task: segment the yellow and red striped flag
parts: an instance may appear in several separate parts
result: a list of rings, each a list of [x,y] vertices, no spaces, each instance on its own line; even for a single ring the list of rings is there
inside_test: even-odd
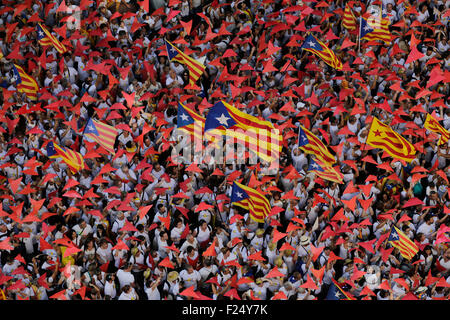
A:
[[[236,205],[245,209],[249,210],[250,216],[254,221],[263,223],[266,217],[270,214],[271,207],[270,203],[265,196],[258,191],[249,187],[234,181],[232,189],[231,202],[229,203]]]
[[[195,83],[200,77],[203,73],[206,67],[199,61],[187,55],[180,50],[172,44],[169,41],[165,40],[168,57],[170,61],[177,61],[187,66],[189,71],[189,76],[190,74],[189,80],[192,87]]]
[[[357,20],[352,10],[349,5],[349,3],[347,3],[344,12],[342,25],[347,29],[351,31],[356,30],[357,26]]]
[[[313,172],[318,176],[323,179],[335,182],[341,184],[343,183],[343,174],[339,171],[338,167],[333,167],[324,163],[322,163],[318,161],[317,162],[312,159],[311,160],[308,170]]]
[[[330,153],[327,147],[320,139],[307,129],[300,125],[299,130],[298,145],[300,149],[307,153],[314,155],[317,159],[326,164],[334,164],[336,161],[335,157]]]
[[[427,114],[426,120],[424,124],[424,127],[429,130],[436,133],[440,134],[441,136],[438,144],[440,145],[448,142],[448,141],[450,137],[450,132],[440,125],[438,121],[431,115]]]
[[[90,118],[86,125],[84,130],[83,135],[92,139],[98,143],[106,150],[112,154],[115,154],[114,146],[116,138],[118,133],[118,129],[106,124],[96,120]]]
[[[16,82],[16,86],[18,91],[20,92],[24,92],[30,100],[36,101],[37,99],[37,93],[39,89],[37,82],[30,76],[19,66],[15,64],[13,66],[13,73],[14,75],[12,80]]]
[[[343,66],[341,61],[337,57],[334,52],[330,49],[322,42],[315,37],[313,35],[309,34],[304,41],[300,48],[313,53],[318,56],[326,63],[337,70],[342,70]]]
[[[38,22],[37,28],[38,42],[43,46],[54,46],[57,51],[62,54],[66,52],[67,48],[59,41],[43,26],[39,23]]]
[[[399,134],[392,130],[390,126],[386,125],[378,120],[375,116],[373,119],[366,141],[367,144],[375,148],[380,148],[384,150],[391,156],[394,158],[410,162],[415,158],[416,150],[412,144]]]
[[[203,133],[205,122],[205,118],[196,113],[192,108],[186,106],[180,102],[178,104],[177,127],[178,128],[186,132],[191,135],[200,141],[204,140],[203,139]]]
[[[62,147],[51,141],[47,145],[46,150],[47,148],[47,156],[50,158],[61,158],[68,166],[72,172],[75,173],[85,168],[85,163],[82,155],[78,152],[76,152],[68,148]]]
[[[398,248],[402,256],[407,259],[410,260],[416,255],[419,250],[418,246],[411,240],[401,231],[396,227],[392,226],[388,239],[389,243],[396,248]]]
[[[375,40],[379,40],[384,42],[388,44],[391,43],[392,36],[389,30],[390,21],[388,17],[379,15],[374,15],[367,13],[360,17],[361,19],[360,38],[370,41]]]
[[[270,162],[277,160],[282,149],[282,136],[279,130],[274,127],[271,122],[265,120],[261,120],[240,110],[224,101],[221,101],[214,104],[209,111],[205,121],[205,134],[207,138],[220,134],[234,139],[238,143],[243,145],[263,160]]]

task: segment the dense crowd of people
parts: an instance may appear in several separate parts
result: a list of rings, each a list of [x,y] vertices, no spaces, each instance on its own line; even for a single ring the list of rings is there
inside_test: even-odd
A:
[[[446,130],[450,129],[449,88],[449,2],[440,0],[324,1],[279,1],[171,0],[163,4],[128,1],[29,0],[23,4],[13,0],[0,3],[0,71],[1,83],[0,168],[2,209],[0,213],[0,299],[11,300],[100,300],[269,299],[326,300],[337,285],[349,298],[383,300],[416,299],[448,299],[450,283],[449,143],[438,144],[440,136],[423,128],[427,112],[435,116]],[[178,101],[193,108],[204,117],[212,105],[222,99],[252,115],[272,122],[283,134],[283,147],[276,171],[263,161],[256,164],[218,163],[179,164],[172,158]],[[343,175],[343,184],[321,179],[308,169],[312,158],[298,148],[298,128],[301,123],[329,146]],[[410,141],[418,149],[415,159],[409,164],[392,158],[381,149],[369,149],[365,143],[372,117],[378,118]],[[359,39],[357,30],[347,30],[342,24],[345,7],[351,7],[356,17],[377,5],[390,20],[391,43]],[[229,204],[233,180],[263,191],[273,208],[263,224],[252,220],[248,211]],[[89,118],[99,120],[119,129],[113,155],[82,134]],[[207,67],[195,86],[190,86],[188,66],[168,60],[164,38]],[[318,57],[299,48],[309,32],[325,43],[343,63],[343,71],[333,69]],[[82,154],[87,167],[74,174],[62,159],[48,158],[46,145],[51,141]],[[413,259],[406,259],[386,239],[394,224],[420,247]],[[37,102],[18,90],[13,78],[13,63],[21,66],[39,85]],[[68,50],[64,54],[37,41],[36,23],[41,22]],[[413,46],[424,56],[406,64]],[[14,60],[6,58],[12,51],[20,56]],[[269,62],[276,70],[264,71]]]

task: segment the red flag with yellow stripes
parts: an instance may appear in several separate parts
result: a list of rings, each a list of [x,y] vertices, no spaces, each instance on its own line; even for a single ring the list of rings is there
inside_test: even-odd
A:
[[[429,130],[433,132],[437,133],[441,135],[439,142],[439,145],[446,143],[447,143],[450,137],[450,132],[440,125],[438,121],[431,115],[427,114],[426,120],[424,124],[424,127]]]

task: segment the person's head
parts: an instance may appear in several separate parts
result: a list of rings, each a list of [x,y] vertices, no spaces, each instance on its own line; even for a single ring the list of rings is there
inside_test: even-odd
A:
[[[163,231],[161,231],[159,235],[162,241],[164,241],[168,240],[168,236],[167,232]]]

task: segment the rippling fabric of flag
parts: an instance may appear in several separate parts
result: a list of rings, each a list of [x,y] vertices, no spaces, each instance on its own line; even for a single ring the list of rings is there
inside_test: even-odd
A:
[[[300,48],[313,53],[321,58],[325,62],[329,65],[337,70],[342,70],[343,66],[341,61],[337,57],[332,50],[328,48],[325,44],[309,33],[305,40]]]
[[[54,46],[57,51],[62,54],[66,52],[67,48],[59,41],[43,26],[39,23],[38,22],[37,29],[37,36],[39,43],[43,46]]]
[[[17,90],[20,92],[24,92],[29,99],[35,101],[37,100],[37,93],[39,89],[37,82],[31,77],[19,66],[15,64],[13,66],[13,77],[11,80],[15,81],[16,83]]]
[[[245,145],[251,151],[255,152],[257,156],[266,161],[270,162],[278,159],[282,148],[282,136],[278,129],[274,128],[271,122],[259,119],[253,116],[239,110],[233,106],[221,100],[212,106],[206,117],[205,124],[205,136],[209,131],[213,134],[221,134],[234,139],[238,143]]]
[[[401,255],[406,259],[411,260],[417,253],[419,249],[417,245],[411,240],[400,230],[396,226],[392,226],[388,239],[388,242],[393,246],[399,249]]]
[[[83,157],[80,153],[74,151],[68,148],[62,147],[51,141],[47,145],[46,149],[47,151],[47,156],[50,158],[60,158],[67,164],[73,174],[85,168],[85,165]]]
[[[180,50],[171,43],[169,41],[165,40],[168,57],[170,61],[177,61],[182,64],[186,65],[188,68],[190,77],[189,78],[191,86],[198,80],[204,71],[206,67],[202,63],[195,59],[187,55]]]
[[[351,31],[356,30],[357,26],[357,20],[348,2],[347,4],[344,11],[344,12],[342,25],[347,29]]]
[[[342,173],[338,171],[337,167],[333,167],[325,164],[323,163],[317,162],[312,159],[311,160],[308,170],[313,172],[318,176],[323,179],[335,182],[342,184],[343,182],[343,175]]]
[[[390,22],[388,18],[384,15],[382,17],[366,14],[360,17],[361,21],[360,38],[370,41],[375,40],[379,40],[389,44],[391,41],[392,36],[389,30],[389,26]]]
[[[231,198],[230,203],[245,209],[249,210],[250,216],[254,221],[263,223],[265,218],[270,214],[271,208],[270,204],[266,197],[258,191],[236,182],[233,183]]]
[[[190,108],[179,102],[178,104],[177,125],[178,129],[180,129],[188,133],[197,139],[203,140],[203,133],[205,121],[205,118],[196,113],[192,108]]]
[[[329,152],[327,147],[320,139],[307,129],[300,125],[299,129],[298,144],[299,148],[305,152],[313,155],[319,160],[324,163],[329,164],[334,164],[336,161],[334,156]]]
[[[352,295],[344,290],[338,282],[334,279],[332,279],[332,283],[329,288],[325,300],[356,300]]]
[[[115,154],[114,146],[117,134],[118,134],[118,130],[111,126],[96,120],[90,118],[85,127],[83,135],[84,135],[92,139],[98,143],[106,150],[112,154]]]
[[[391,129],[391,127],[383,123],[374,116],[366,141],[367,144],[375,148],[380,148],[384,150],[391,156],[394,158],[410,162],[415,158],[416,150],[414,146],[402,136]]]
[[[448,141],[450,137],[450,132],[440,125],[438,121],[431,115],[427,114],[426,120],[423,127],[433,132],[440,134],[441,136],[438,144],[440,145],[448,142]]]

